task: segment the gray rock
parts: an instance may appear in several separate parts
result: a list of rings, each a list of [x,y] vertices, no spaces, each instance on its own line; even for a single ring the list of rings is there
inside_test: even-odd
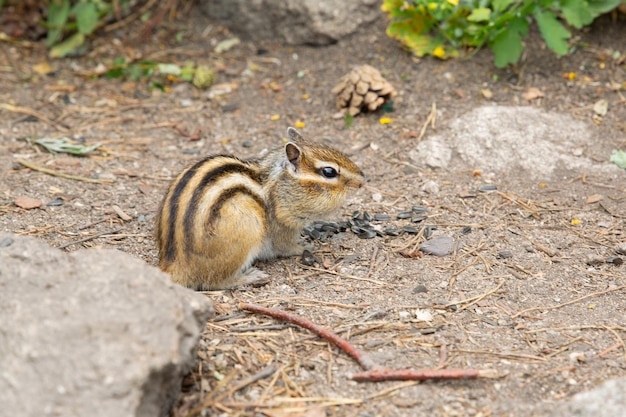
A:
[[[422,252],[436,256],[440,256],[441,257],[446,256],[452,253],[454,249],[455,242],[453,238],[448,236],[439,236],[428,240],[422,243],[419,248]]]
[[[289,44],[300,44],[323,45],[334,42],[352,33],[361,25],[369,23],[382,16],[378,0],[356,0],[346,1],[324,0],[201,0],[198,5],[208,17],[225,25],[235,32],[251,39],[280,39]]]
[[[417,147],[409,152],[409,156],[416,164],[433,168],[478,169],[499,174],[506,173],[533,179],[550,179],[560,169],[610,174],[616,178],[625,178],[626,172],[609,163],[598,163],[589,158],[576,154],[574,150],[594,143],[592,127],[565,114],[556,113],[530,107],[483,106],[475,109],[457,119],[451,121],[447,130],[420,142]]]
[[[571,400],[555,409],[551,412],[545,413],[550,417],[622,417],[626,416],[626,378],[620,378],[607,381],[595,389],[590,391],[577,394]]]
[[[194,361],[197,341],[207,319],[214,314],[212,304],[203,296],[173,284],[166,274],[138,259],[116,250],[83,250],[67,254],[36,239],[0,233],[0,324],[0,402],[4,416],[165,416],[177,398],[182,377]]]

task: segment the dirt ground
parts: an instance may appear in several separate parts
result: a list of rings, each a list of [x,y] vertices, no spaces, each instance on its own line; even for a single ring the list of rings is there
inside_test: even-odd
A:
[[[53,73],[39,76],[34,66],[47,60],[44,44],[0,43],[0,230],[35,236],[70,251],[112,246],[156,265],[157,250],[152,235],[156,209],[173,175],[203,155],[225,152],[249,158],[282,141],[287,127],[301,121],[304,136],[332,144],[349,153],[368,175],[369,184],[353,196],[336,217],[346,221],[355,210],[391,215],[385,226],[404,227],[408,222],[395,217],[415,205],[427,207],[426,226],[437,226],[432,235],[449,235],[461,240],[465,246],[452,256],[403,257],[399,252],[420,242],[412,234],[363,240],[350,233],[315,244],[319,266],[307,267],[294,258],[271,261],[257,265],[273,277],[266,286],[208,293],[220,315],[208,324],[199,347],[196,370],[185,379],[183,393],[173,415],[274,416],[540,416],[577,393],[594,388],[607,379],[626,376],[626,287],[624,266],[605,262],[625,240],[626,186],[588,172],[568,172],[540,183],[509,171],[488,179],[469,168],[436,171],[417,166],[407,157],[435,102],[439,113],[435,129],[427,128],[425,137],[441,130],[452,120],[481,104],[524,105],[567,113],[590,124],[601,140],[587,145],[585,155],[606,162],[612,149],[626,149],[626,62],[613,56],[615,50],[625,56],[626,22],[605,17],[578,34],[574,54],[556,59],[534,33],[527,41],[524,57],[519,67],[496,70],[489,51],[481,51],[469,60],[414,59],[384,34],[384,19],[335,45],[321,48],[281,46],[271,42],[245,42],[219,55],[212,51],[218,41],[232,37],[223,27],[194,18],[161,26],[148,41],[138,39],[139,26],[108,33],[94,40],[87,56],[50,61]],[[459,368],[496,370],[499,378],[461,381],[356,383],[349,378],[361,368],[344,353],[306,331],[269,318],[246,314],[237,308],[241,300],[290,311],[336,331],[385,367],[423,369]],[[196,89],[188,83],[174,83],[168,92],[148,91],[146,83],[91,77],[98,64],[138,56],[181,65],[187,60],[216,67],[222,95]],[[366,63],[378,68],[399,92],[393,113],[358,116],[349,129],[337,114],[330,89],[352,66]],[[103,145],[87,157],[52,155],[31,142],[37,138],[65,136]],[[51,175],[21,166],[19,160],[55,171],[102,181],[93,183]],[[26,210],[13,204],[22,195],[42,201],[41,208]],[[601,119],[594,120],[593,103],[606,98],[610,111]],[[531,86],[545,95],[530,102],[522,98]],[[440,187],[437,195],[424,192],[422,186],[432,180]],[[264,378],[247,381],[270,364],[277,367]],[[467,194],[492,183],[499,191]],[[394,118],[391,124],[379,124],[381,116]]]

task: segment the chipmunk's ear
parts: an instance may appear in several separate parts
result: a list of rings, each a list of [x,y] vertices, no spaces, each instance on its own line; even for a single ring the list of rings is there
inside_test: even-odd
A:
[[[292,127],[288,127],[287,132],[288,136],[288,140],[291,142],[300,142],[304,140],[302,136],[296,129]]]
[[[285,153],[288,160],[295,168],[299,167],[301,160],[301,156],[302,152],[299,146],[292,142],[288,142],[285,146]]]

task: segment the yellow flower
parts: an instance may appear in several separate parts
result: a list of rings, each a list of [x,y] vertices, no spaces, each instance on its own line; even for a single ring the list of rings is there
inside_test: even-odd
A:
[[[443,47],[441,46],[437,46],[432,52],[431,54],[436,57],[442,59],[446,56],[446,53]]]
[[[275,121],[279,120],[280,119],[280,115],[277,114],[275,115],[270,116],[270,120]]]
[[[383,117],[379,119],[379,123],[382,125],[384,125],[389,124],[393,122],[393,118]]]
[[[428,3],[428,9],[431,10],[436,10],[438,6],[438,4],[434,2],[430,2],[432,3]]]
[[[567,78],[571,81],[572,81],[577,78],[577,74],[574,72],[570,72],[567,74]]]
[[[298,121],[294,123],[294,125],[295,127],[300,129],[305,127],[305,123],[303,122]]]
[[[581,220],[579,219],[572,219],[571,222],[572,225],[579,225],[581,222]]]
[[[302,99],[305,100],[307,100],[309,97],[309,95],[305,93],[305,94],[302,95]]]
[[[447,0],[448,2],[449,3],[454,6],[457,6],[458,4],[458,0]]]

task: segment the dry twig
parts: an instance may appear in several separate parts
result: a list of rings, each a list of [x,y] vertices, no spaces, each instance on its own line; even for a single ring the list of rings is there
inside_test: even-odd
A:
[[[371,369],[375,366],[373,361],[364,353],[336,334],[302,317],[294,315],[284,311],[264,307],[259,305],[247,303],[239,303],[239,308],[251,312],[265,315],[292,323],[311,331],[321,337],[334,344],[339,348],[355,359],[363,369],[367,370]]]
[[[353,380],[359,382],[399,381],[400,380],[405,381],[409,380],[413,381],[428,380],[444,379],[448,380],[453,379],[467,379],[490,378],[498,378],[497,373],[493,370],[461,369],[422,370],[403,370],[381,369],[377,369],[355,374],[352,377]]]
[[[544,307],[534,307],[519,311],[519,312],[515,314],[510,318],[516,318],[527,313],[531,311],[544,311],[557,309],[568,305],[576,303],[585,299],[621,290],[626,289],[626,285],[622,285],[617,287],[602,291],[594,292],[567,302],[556,305]]]
[[[113,182],[113,180],[105,179],[95,179],[78,176],[67,174],[57,171],[39,166],[35,164],[22,160],[18,160],[17,162],[22,165],[30,169],[41,172],[51,175],[63,178],[75,180],[84,182],[93,183],[99,183],[104,184]]]

